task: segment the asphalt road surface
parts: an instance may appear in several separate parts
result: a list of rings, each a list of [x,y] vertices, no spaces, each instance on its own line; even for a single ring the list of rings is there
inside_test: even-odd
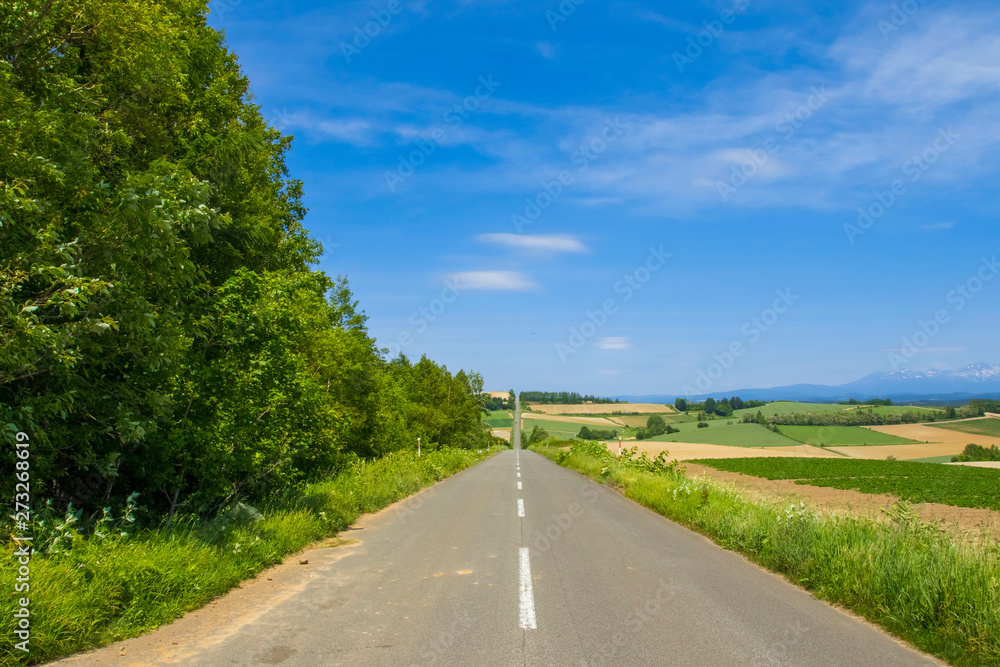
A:
[[[213,604],[147,636],[60,662],[65,665],[452,665],[780,665],[908,666],[939,664],[691,532],[627,500],[619,494],[526,451],[510,449],[376,515],[365,517],[343,536],[357,540],[356,544],[312,550],[266,573]]]

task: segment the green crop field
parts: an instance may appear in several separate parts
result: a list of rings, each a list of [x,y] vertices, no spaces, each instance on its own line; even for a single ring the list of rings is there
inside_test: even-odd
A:
[[[800,484],[854,490],[869,494],[888,494],[913,502],[933,502],[955,506],[986,508],[1000,511],[1000,469],[954,466],[908,461],[895,461],[801,458],[750,458],[746,459],[705,459],[690,461],[729,472],[737,472],[768,479],[791,479]]]
[[[512,413],[508,410],[496,410],[491,412],[488,416],[483,416],[483,422],[493,428],[510,428],[513,424],[513,420]]]
[[[531,418],[523,415],[525,418],[523,424],[523,431],[530,432],[536,424],[544,429],[551,435],[563,437],[575,437],[583,426],[587,426],[592,429],[603,430],[612,430],[621,434],[625,429],[618,425],[585,424],[542,419]]]
[[[754,417],[759,410],[767,419],[777,414],[780,416],[789,414],[816,413],[846,410],[851,406],[828,404],[821,404],[803,403],[784,401],[770,403],[765,406],[754,408],[750,408],[734,411],[733,417],[737,419],[742,419],[743,415],[748,413]]]
[[[917,441],[874,431],[862,427],[846,426],[793,426],[779,426],[782,435],[802,443],[819,446],[882,445],[917,444]]]
[[[872,407],[864,407],[856,408],[867,412],[869,409],[876,414],[884,415],[908,413],[914,413],[918,414],[921,421],[929,421],[932,417],[937,418],[943,417],[944,411],[939,409],[911,406],[876,406]]]
[[[745,424],[734,422],[731,426],[721,419],[709,422],[709,428],[697,429],[697,423],[684,423],[675,425],[679,432],[655,437],[641,442],[683,442],[697,444],[709,444],[748,447],[796,446],[800,443],[773,432],[762,426],[755,424]]]
[[[955,422],[943,424],[934,424],[934,428],[941,428],[970,434],[996,437],[1000,437],[1000,419],[992,418],[979,420]]]

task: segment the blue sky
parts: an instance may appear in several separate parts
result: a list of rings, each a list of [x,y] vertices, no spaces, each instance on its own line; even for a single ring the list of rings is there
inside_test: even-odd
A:
[[[212,0],[210,24],[225,31],[267,120],[296,139],[288,161],[293,176],[305,182],[308,228],[326,247],[321,269],[347,276],[380,345],[482,373],[489,389],[572,390],[603,395],[706,392],[804,382],[837,384],[896,368],[956,368],[975,362],[999,363],[1000,271],[991,260],[999,253],[1000,8],[989,2],[783,2],[756,0],[685,3],[383,0],[333,3]]]

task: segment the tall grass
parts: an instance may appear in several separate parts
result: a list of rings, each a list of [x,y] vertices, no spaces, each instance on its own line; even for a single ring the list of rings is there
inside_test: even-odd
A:
[[[986,534],[962,537],[921,521],[905,502],[897,505],[884,521],[860,517],[818,513],[803,504],[790,505],[744,497],[733,487],[702,478],[691,479],[676,471],[652,471],[623,463],[621,469],[598,448],[576,447],[569,452],[538,447],[534,450],[601,482],[617,485],[624,495],[651,509],[708,536],[720,546],[738,552],[762,566],[779,573],[828,602],[843,605],[917,647],[957,665],[1000,665],[1000,546]]]
[[[170,621],[220,595],[284,557],[347,527],[362,513],[373,512],[482,460],[487,455],[463,450],[426,451],[418,460],[414,454],[399,453],[371,462],[362,462],[340,476],[270,500],[257,520],[190,521],[128,535],[107,531],[102,535],[78,536],[71,529],[51,554],[35,553],[31,559],[30,592],[14,594],[12,584],[0,599],[0,664],[31,664],[138,635]],[[30,598],[31,638],[29,655],[13,647],[16,600],[24,595]],[[12,544],[0,551],[0,569],[13,574],[18,568]]]

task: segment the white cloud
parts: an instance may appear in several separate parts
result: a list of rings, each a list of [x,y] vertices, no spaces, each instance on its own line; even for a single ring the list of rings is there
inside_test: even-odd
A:
[[[329,120],[318,123],[318,128],[327,135],[337,140],[361,146],[367,145],[371,142],[373,131],[370,123],[362,120]]]
[[[587,247],[574,237],[566,235],[534,235],[503,233],[480,234],[477,239],[484,242],[498,244],[516,248],[538,251],[583,253],[588,251]]]
[[[551,60],[555,59],[556,55],[556,49],[554,45],[549,42],[542,41],[535,44],[535,48],[537,52],[545,58]]]
[[[628,338],[622,337],[606,337],[598,340],[595,345],[598,349],[611,350],[623,350],[630,349],[632,345]]]
[[[449,276],[459,291],[466,290],[524,291],[534,289],[539,286],[531,278],[521,273],[510,271],[473,271],[456,273]]]

